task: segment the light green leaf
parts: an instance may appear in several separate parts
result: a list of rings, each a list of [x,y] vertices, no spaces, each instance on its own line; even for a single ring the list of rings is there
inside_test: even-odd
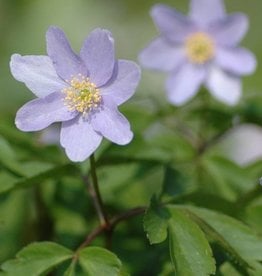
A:
[[[168,220],[170,216],[170,215],[167,209],[157,206],[157,204],[153,199],[151,202],[151,206],[148,208],[144,217],[144,221],[143,223],[144,229],[150,242],[150,244],[155,244],[163,242],[167,238],[167,234]]]
[[[122,265],[120,261],[115,254],[105,249],[97,247],[88,247],[80,251],[79,256],[79,261],[81,266],[84,271],[86,276],[116,276],[120,274]]]
[[[5,262],[0,268],[6,273],[3,275],[12,276],[17,275],[35,276],[40,275],[47,272],[54,267],[63,262],[71,258],[72,258],[73,254],[70,250],[60,245],[50,242],[37,242],[39,243],[34,243],[24,248],[16,255],[16,259]]]
[[[212,255],[212,251],[206,238],[204,234],[201,230],[198,225],[193,222],[189,217],[180,210],[176,209],[172,207],[168,207],[171,214],[171,218],[169,221],[170,252],[172,261],[175,267],[176,275],[181,276],[194,276],[198,275],[205,276],[214,274],[216,269],[215,261]]]
[[[250,267],[256,267],[257,261],[262,261],[262,239],[255,234],[249,227],[245,225],[241,222],[231,217],[216,212],[201,208],[191,207],[186,207],[189,211],[193,213],[196,217],[195,219],[203,229],[205,231],[215,240],[228,252],[235,262],[243,266],[247,266],[247,262]]]

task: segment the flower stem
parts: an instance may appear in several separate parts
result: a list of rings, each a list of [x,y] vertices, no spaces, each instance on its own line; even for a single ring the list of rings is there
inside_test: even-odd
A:
[[[92,184],[90,186],[90,193],[93,199],[96,210],[99,217],[100,223],[102,227],[106,229],[110,229],[110,223],[107,217],[107,216],[102,199],[99,188],[98,180],[96,172],[96,167],[94,154],[93,153],[90,157],[91,175],[92,180]]]
[[[145,213],[145,212],[147,208],[145,207],[138,207],[133,209],[132,209],[118,215],[117,215],[110,220],[110,223],[111,229],[109,229],[110,232],[112,232],[117,225],[121,222],[127,220],[131,218],[142,214]],[[96,228],[90,233],[89,233],[84,242],[80,245],[76,251],[77,252],[78,252],[82,249],[91,244],[94,239],[102,233],[109,231],[106,229],[101,225]]]

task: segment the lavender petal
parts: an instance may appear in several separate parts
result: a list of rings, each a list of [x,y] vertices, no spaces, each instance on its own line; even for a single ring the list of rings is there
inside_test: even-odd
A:
[[[47,56],[22,56],[18,54],[14,54],[11,58],[10,65],[11,72],[15,79],[19,81],[24,82],[27,87],[37,96],[42,98],[56,91],[60,90],[66,86],[66,84],[63,80],[58,77],[52,63],[51,59]]]
[[[64,104],[63,100],[63,96],[61,92],[56,92],[51,94],[44,98],[35,99],[27,103],[18,110],[15,121],[17,128],[23,131],[36,131],[41,130],[47,127],[54,122],[58,122],[70,120],[76,116],[76,113],[70,112]]]
[[[169,101],[173,104],[178,106],[182,105],[193,97],[197,93],[200,86],[203,82],[206,76],[206,69],[202,66],[190,64],[184,64],[179,71],[172,73],[171,74],[166,83],[167,94]]]
[[[153,19],[161,34],[165,37],[170,41],[174,43],[180,43],[184,42],[188,35],[194,31],[195,30],[195,26],[187,17],[182,14],[179,13],[174,9],[162,4],[155,4],[151,10],[151,15]]]
[[[254,54],[248,50],[243,48],[219,48],[221,49],[217,49],[216,56],[216,63],[223,69],[237,75],[247,75],[251,74],[255,71],[257,63]]]
[[[62,123],[62,126],[60,136],[60,141],[61,145],[65,148],[66,153],[70,160],[75,162],[79,162],[83,161],[89,157],[96,149],[100,144],[102,140],[102,136],[95,131],[93,129],[90,123],[81,116],[79,116],[72,120]]]
[[[131,61],[123,60],[119,60],[115,67],[115,71],[113,75],[112,81],[105,86],[101,88],[101,96],[106,97],[112,98],[117,105],[121,104],[128,100],[135,92],[135,90],[139,82],[141,74],[140,69],[136,63]]]
[[[242,40],[248,29],[249,23],[248,19],[246,15],[241,13],[235,13],[233,14],[225,17],[224,19],[217,22],[211,25],[209,31],[215,39],[218,44],[223,46],[230,47],[235,46]]]
[[[140,53],[139,58],[140,62],[143,66],[148,68],[157,70],[166,71],[176,70],[181,64],[184,61],[185,57],[184,49],[182,47],[172,45],[167,41],[162,38],[158,38],[153,41]]]
[[[92,82],[96,84],[96,86],[101,86],[105,84],[112,76],[114,68],[115,62],[114,41],[109,31],[101,29],[94,29],[85,41],[81,50],[80,55],[82,59],[85,63],[88,69],[90,78]]]
[[[104,99],[104,104],[103,109],[95,113],[91,118],[91,123],[94,129],[106,138],[111,141],[119,145],[125,145],[129,143],[133,138],[133,134],[130,129],[130,125],[127,119],[118,111],[116,106],[114,102],[113,102],[108,99]]]
[[[241,82],[240,78],[234,75],[225,72],[218,68],[215,67],[211,69],[209,77],[207,78],[207,82],[206,84],[212,95],[216,98],[222,102],[232,106],[236,104],[239,100],[241,96],[242,91]]]
[[[202,26],[206,26],[210,23],[221,19],[225,16],[225,9],[224,7],[223,0],[191,0],[190,11],[190,17],[197,23]]]
[[[48,55],[52,60],[55,68],[58,75],[65,80],[69,80],[73,77],[79,74],[84,75],[82,76],[87,76],[87,70],[83,62],[73,51],[64,33],[60,28],[52,26],[48,30],[46,34],[47,46],[47,51]]]

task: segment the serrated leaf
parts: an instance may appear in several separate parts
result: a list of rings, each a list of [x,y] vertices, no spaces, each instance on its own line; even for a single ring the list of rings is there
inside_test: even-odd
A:
[[[86,276],[116,276],[120,274],[122,265],[121,262],[116,255],[109,251],[105,249],[97,247],[87,247],[80,251],[79,256],[79,262],[81,266],[84,271]]]
[[[262,239],[255,234],[250,228],[241,222],[231,217],[212,211],[203,208],[189,207],[185,207],[200,219],[199,224],[204,230],[206,229],[209,233],[230,255],[236,263],[239,263],[243,266],[247,266],[247,262],[250,267],[255,267],[257,262],[262,260]]]
[[[70,250],[62,246],[55,243],[49,242],[39,242],[31,244],[24,248],[16,255],[16,259],[5,262],[1,267],[2,271],[6,274],[3,274],[9,276],[19,275],[36,276],[46,272],[57,265],[71,258],[72,258],[73,254]]]
[[[144,226],[144,230],[147,234],[147,236],[150,242],[150,244],[155,244],[163,242],[167,237],[167,234],[168,220],[170,217],[170,215],[167,209],[157,206],[157,204],[153,199],[149,208],[148,208],[144,217],[143,226]]]
[[[181,276],[191,276],[201,275],[205,276],[214,274],[216,269],[215,261],[212,255],[212,251],[206,238],[204,234],[197,224],[194,222],[180,210],[171,207],[167,209],[169,209],[171,216],[169,223],[170,252],[172,261],[175,267],[176,275]]]

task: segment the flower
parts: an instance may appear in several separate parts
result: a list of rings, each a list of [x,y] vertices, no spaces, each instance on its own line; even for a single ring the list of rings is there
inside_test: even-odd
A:
[[[140,69],[134,62],[125,60],[115,60],[114,41],[109,31],[101,29],[95,29],[85,40],[79,55],[74,53],[63,31],[57,27],[51,26],[48,30],[46,35],[48,56],[23,56],[16,54],[12,55],[10,65],[12,74],[16,80],[23,82],[38,98],[27,103],[18,110],[15,121],[17,127],[23,131],[40,131],[55,122],[61,122],[60,143],[65,149],[67,156],[73,161],[83,161],[94,152],[101,142],[103,137],[119,145],[124,145],[130,142],[133,137],[129,122],[118,110],[118,106],[128,100],[134,93],[140,78]]]
[[[254,124],[249,123],[245,123],[236,126],[227,131],[223,136],[220,143],[216,146],[216,150],[218,150],[220,155],[224,156],[235,162],[237,164],[244,167],[256,162],[262,160],[262,146],[261,142],[262,138],[262,127]]]
[[[245,34],[248,28],[248,19],[243,13],[226,14],[222,0],[191,0],[191,6],[189,15],[187,17],[166,5],[158,4],[152,7],[151,15],[160,32],[160,36],[150,43],[148,47],[143,50],[139,56],[140,62],[144,67],[169,72],[169,76],[166,82],[166,86],[167,96],[170,102],[175,105],[182,105],[193,97],[197,92],[203,83],[215,98],[229,105],[234,105],[239,101],[241,94],[241,83],[240,76],[253,73],[256,67],[256,60],[253,54],[246,49],[237,46]]]

